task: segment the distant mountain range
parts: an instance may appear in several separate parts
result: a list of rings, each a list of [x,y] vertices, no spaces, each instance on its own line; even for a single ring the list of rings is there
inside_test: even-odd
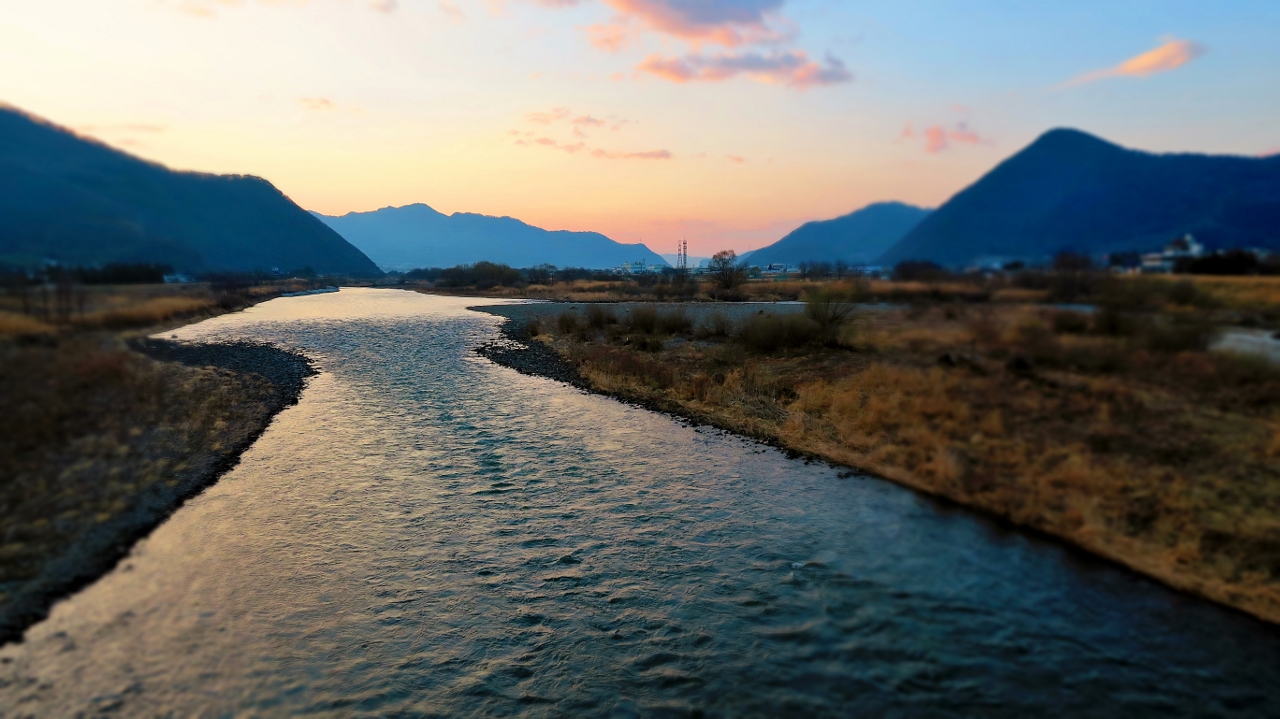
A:
[[[841,261],[857,266],[875,264],[877,259],[929,215],[929,210],[897,202],[886,202],[873,204],[835,219],[808,222],[774,243],[747,254],[744,259],[753,265],[765,267],[773,263],[795,265],[808,261],[836,262]]]
[[[316,213],[317,217],[363,251],[385,271],[399,271],[429,267],[446,267],[483,261],[504,263],[514,267],[529,267],[545,264],[566,267],[611,268],[626,262],[642,261],[646,264],[667,265],[665,260],[642,244],[622,244],[595,232],[548,231],[509,217],[497,217],[467,213],[442,214],[424,203],[332,217]]]
[[[1064,250],[1095,255],[1123,251],[1151,251],[1188,232],[1209,248],[1252,247],[1280,250],[1280,157],[1259,158],[1181,154],[1154,154],[1126,149],[1077,130],[1057,129],[1045,134],[942,205],[878,259],[877,264],[891,265],[903,260],[929,260],[956,267],[1010,260],[1044,261]]]
[[[314,269],[318,272],[357,276],[382,274],[370,259],[263,179],[237,175],[226,176],[173,171],[108,147],[14,109],[0,106],[0,263],[30,268],[49,260],[76,267],[123,262],[169,264],[181,272]]]

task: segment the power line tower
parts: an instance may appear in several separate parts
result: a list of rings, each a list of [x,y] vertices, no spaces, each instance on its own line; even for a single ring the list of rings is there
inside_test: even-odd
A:
[[[688,268],[687,240],[682,239],[677,245],[677,259],[676,270],[682,273],[687,272]]]

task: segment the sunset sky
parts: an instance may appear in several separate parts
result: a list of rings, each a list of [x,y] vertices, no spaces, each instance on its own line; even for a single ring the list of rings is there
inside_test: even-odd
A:
[[[1261,155],[1280,151],[1280,2],[1100,1],[1049,3],[846,0],[52,0],[6,3],[0,18],[0,100],[133,153],[177,168],[264,176],[305,208],[335,214],[424,201],[438,210],[510,215],[549,229],[595,230],[667,253],[685,236],[694,255],[762,247],[806,220],[837,216],[874,201],[894,199],[934,207],[1050,127],[1071,126],[1140,149]]]

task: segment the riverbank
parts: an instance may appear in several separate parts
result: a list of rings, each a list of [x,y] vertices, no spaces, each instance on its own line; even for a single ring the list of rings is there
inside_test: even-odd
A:
[[[627,305],[591,310],[542,304],[477,308],[507,318],[507,339],[552,348],[589,390],[745,434],[798,453],[865,471],[1058,538],[1173,586],[1276,623],[1280,618],[1280,376],[1262,361],[1202,351],[1160,326],[1122,337],[1103,336],[1072,325],[1089,319],[1041,308],[897,308],[865,313],[833,343],[770,347],[768,332],[785,335],[790,324],[781,317],[803,311],[803,305],[770,307],[777,319],[751,320],[767,309],[701,305],[660,312],[638,329]],[[499,360],[519,363],[517,352]]]
[[[20,640],[26,628],[46,616],[53,603],[108,572],[133,546],[186,501],[217,480],[263,432],[277,413],[296,402],[312,369],[306,358],[271,346],[243,343],[193,346],[139,337],[167,325],[132,326],[118,332],[62,326],[0,338],[0,400],[6,408],[0,422],[0,570],[0,643]],[[154,316],[155,297],[120,309],[117,316],[149,321],[176,321],[172,315]],[[272,298],[265,294],[232,303],[191,306],[200,318]]]

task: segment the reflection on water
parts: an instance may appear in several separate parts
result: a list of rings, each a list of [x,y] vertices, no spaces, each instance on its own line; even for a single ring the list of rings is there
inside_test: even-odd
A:
[[[1004,715],[1275,714],[1280,708],[1280,635],[1269,627],[1172,592],[1049,544],[1000,530],[961,511],[942,509],[895,486],[785,459],[776,451],[492,365],[468,349],[494,336],[497,319],[463,309],[474,302],[393,291],[345,290],[336,294],[278,300],[180,330],[183,339],[257,338],[303,349],[322,368],[297,406],[284,412],[231,473],[164,524],[114,572],[60,606],[20,644],[0,651],[0,703],[5,715],[65,716],[114,709],[124,715],[675,715]]]

